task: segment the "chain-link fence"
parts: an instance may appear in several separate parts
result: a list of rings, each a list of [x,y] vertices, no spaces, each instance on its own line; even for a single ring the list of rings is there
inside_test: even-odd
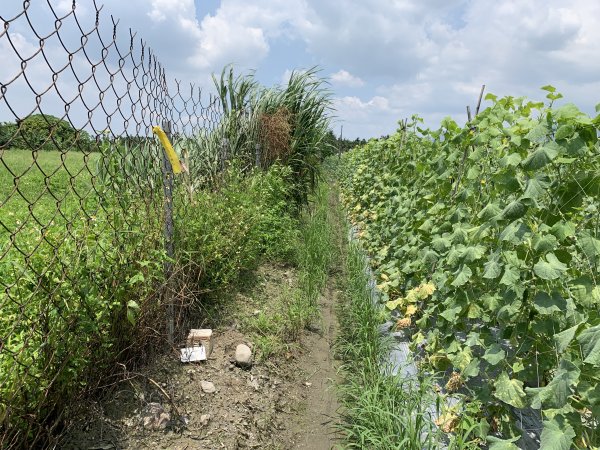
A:
[[[0,40],[2,63],[0,74],[0,214],[0,448],[39,444],[52,435],[66,412],[64,398],[74,399],[98,385],[100,377],[110,374],[113,361],[127,359],[135,343],[173,342],[181,309],[175,303],[176,244],[174,238],[175,216],[184,214],[196,190],[211,184],[233,155],[225,134],[220,133],[222,113],[220,102],[195,88],[167,82],[165,71],[149,48],[130,31],[125,32],[94,3],[95,14],[81,15],[75,5],[63,14],[49,2],[35,6],[45,10],[41,19],[27,0],[20,5],[2,5]],[[182,159],[184,174],[175,178],[161,147],[152,135],[152,126],[162,125]]]

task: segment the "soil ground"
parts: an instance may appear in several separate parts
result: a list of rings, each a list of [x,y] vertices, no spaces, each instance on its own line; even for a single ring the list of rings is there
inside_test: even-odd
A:
[[[305,413],[300,419],[295,432],[297,440],[294,449],[317,450],[328,450],[334,446],[336,439],[333,428],[336,424],[338,407],[335,390],[336,373],[333,348],[337,327],[337,323],[335,315],[335,306],[337,298],[337,291],[331,286],[327,286],[326,295],[322,297],[321,302],[322,322],[320,332],[307,336],[305,343],[308,350],[299,361],[299,365],[305,373],[309,373],[306,383],[309,387],[305,402],[307,406]]]
[[[337,325],[334,312],[337,293],[330,284],[321,299],[321,318],[309,330],[303,331],[296,342],[283,351],[262,361],[256,360],[251,369],[242,369],[232,363],[236,346],[244,343],[257,350],[251,334],[243,332],[245,320],[257,313],[256,308],[269,307],[269,301],[287,294],[296,281],[293,269],[267,265],[258,268],[255,282],[237,292],[227,308],[234,312],[220,325],[213,325],[214,349],[208,361],[192,364],[181,364],[176,353],[165,355],[138,373],[131,373],[127,380],[115,386],[99,401],[87,404],[85,417],[75,423],[59,447],[66,450],[159,449],[183,450],[188,449],[330,449],[335,445],[336,399],[333,382],[336,373],[332,347]],[[202,381],[212,382],[217,390],[213,394],[202,391]]]

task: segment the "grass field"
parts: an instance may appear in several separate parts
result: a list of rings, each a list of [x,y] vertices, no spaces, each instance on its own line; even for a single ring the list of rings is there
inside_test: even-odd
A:
[[[99,154],[84,154],[76,151],[64,153],[57,151],[34,152],[22,150],[5,150],[0,153],[0,221],[5,226],[0,228],[0,236],[6,233],[7,229],[12,231],[22,226],[26,228],[30,227],[39,228],[50,225],[52,221],[62,222],[60,212],[65,215],[69,215],[81,208],[82,202],[93,201],[96,196],[92,184],[93,175],[97,172],[97,165]]]

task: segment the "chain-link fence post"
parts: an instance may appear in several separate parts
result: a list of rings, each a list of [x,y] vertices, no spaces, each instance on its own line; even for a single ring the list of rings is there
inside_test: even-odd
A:
[[[168,343],[171,347],[174,343],[175,314],[172,287],[172,283],[174,252],[174,235],[173,212],[173,181],[174,176],[172,167],[165,152],[163,152],[162,157],[163,180],[164,194],[164,227],[165,249],[168,259],[165,264],[164,268],[166,281],[164,300],[166,307],[166,327]],[[163,120],[162,127],[168,138],[172,140],[171,129],[171,123],[167,120]]]
[[[260,144],[256,144],[255,149],[255,167],[261,169],[261,148]]]

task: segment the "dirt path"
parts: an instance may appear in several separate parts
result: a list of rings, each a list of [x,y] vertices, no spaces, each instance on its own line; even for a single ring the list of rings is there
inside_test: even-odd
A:
[[[305,344],[308,350],[299,361],[299,367],[308,375],[305,382],[309,387],[306,403],[306,409],[298,424],[298,440],[295,449],[318,450],[329,450],[334,446],[336,439],[334,427],[336,423],[338,406],[335,389],[336,372],[333,348],[337,327],[337,322],[335,314],[335,307],[337,299],[337,293],[330,284],[327,287],[325,295],[321,297],[321,302],[322,319],[319,333],[314,333],[305,339]]]
[[[150,449],[186,450],[201,449],[330,449],[334,444],[334,426],[336,419],[336,395],[332,381],[336,375],[332,349],[336,330],[334,310],[337,295],[332,282],[321,298],[322,318],[311,331],[303,331],[298,340],[289,350],[255,363],[250,369],[242,369],[231,362],[238,343],[249,344],[257,354],[260,346],[250,333],[244,332],[244,321],[256,320],[258,308],[268,309],[264,299],[286,298],[297,282],[296,275],[291,269],[266,265],[258,269],[255,285],[237,294],[232,306],[236,313],[226,314],[231,320],[213,325],[215,348],[209,360],[193,365],[181,364],[173,353],[165,355],[138,373],[130,373],[130,378],[114,386],[101,401],[89,402],[80,418],[56,448],[85,450]],[[276,314],[280,303],[274,302],[267,314]],[[213,384],[214,390],[202,391],[207,381]],[[152,413],[156,415],[157,421],[147,420]]]

